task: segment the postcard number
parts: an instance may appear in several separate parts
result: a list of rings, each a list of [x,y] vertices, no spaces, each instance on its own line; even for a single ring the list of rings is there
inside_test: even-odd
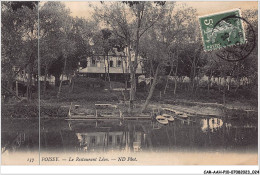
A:
[[[34,158],[29,158],[28,157],[27,162],[33,163],[31,162],[34,162]]]

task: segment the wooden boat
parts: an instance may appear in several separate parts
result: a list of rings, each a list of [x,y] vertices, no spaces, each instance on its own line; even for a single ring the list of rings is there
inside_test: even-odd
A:
[[[161,115],[160,115],[156,116],[157,123],[158,122],[162,124],[168,124],[168,122],[167,118]]]
[[[175,112],[177,117],[186,118],[188,118],[188,115],[186,113],[177,111]]]
[[[178,111],[173,109],[167,108],[161,108],[166,112],[168,112],[174,116],[184,118],[188,118],[188,117],[187,113]]]
[[[166,114],[161,115],[164,117],[169,121],[174,121],[174,119],[172,115]]]

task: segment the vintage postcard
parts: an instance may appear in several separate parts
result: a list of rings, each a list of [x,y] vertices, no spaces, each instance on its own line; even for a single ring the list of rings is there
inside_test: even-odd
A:
[[[1,165],[8,165],[175,165],[258,165],[258,1],[203,1],[199,2],[179,1],[60,1],[1,1]]]

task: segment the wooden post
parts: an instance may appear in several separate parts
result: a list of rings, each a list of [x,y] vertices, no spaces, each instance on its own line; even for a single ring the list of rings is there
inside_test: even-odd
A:
[[[59,132],[61,137],[63,148],[64,149],[65,149],[64,145],[64,141],[61,130]]]
[[[18,81],[16,79],[16,95],[18,96],[19,95],[18,92]]]
[[[72,102],[71,102],[68,114],[68,117],[71,118],[71,114]]]

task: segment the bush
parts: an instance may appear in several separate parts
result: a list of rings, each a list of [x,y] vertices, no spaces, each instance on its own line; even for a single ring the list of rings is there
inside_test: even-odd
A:
[[[145,92],[148,87],[146,86],[149,86],[145,84],[147,83],[143,81],[137,84],[137,91],[143,92],[144,90]]]

